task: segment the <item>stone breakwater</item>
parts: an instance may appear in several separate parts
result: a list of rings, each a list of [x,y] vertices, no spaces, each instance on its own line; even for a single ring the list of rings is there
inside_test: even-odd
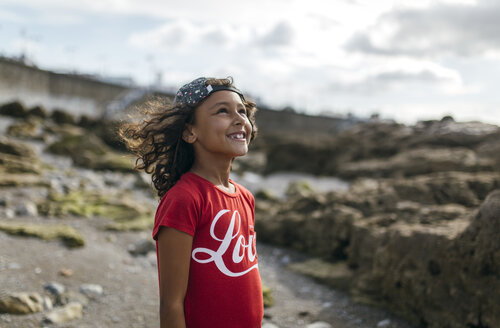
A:
[[[284,202],[263,192],[257,194],[256,225],[260,240],[296,249],[312,255],[315,259],[291,265],[292,269],[312,276],[329,285],[346,290],[358,301],[385,307],[421,327],[500,327],[500,237],[500,160],[496,150],[500,149],[500,130],[496,126],[479,123],[458,123],[448,118],[441,121],[422,122],[410,128],[395,124],[366,125],[356,127],[328,140],[328,146],[320,144],[311,149],[306,141],[287,145],[285,150],[278,147],[268,146],[277,152],[274,156],[281,158],[280,152],[287,152],[286,163],[274,163],[277,167],[295,165],[299,170],[320,173],[333,172],[350,179],[352,183],[347,192],[312,193],[307,186]],[[297,156],[319,160],[302,161]]]

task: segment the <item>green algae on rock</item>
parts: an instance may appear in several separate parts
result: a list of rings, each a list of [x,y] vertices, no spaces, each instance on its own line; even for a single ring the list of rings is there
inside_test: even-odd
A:
[[[75,229],[69,226],[65,225],[32,224],[28,223],[19,223],[1,222],[0,220],[0,230],[12,235],[34,237],[49,241],[50,240],[60,239],[68,247],[81,247],[85,245],[85,240]]]
[[[36,186],[50,188],[50,182],[44,179],[38,175],[25,173],[21,174],[15,174],[9,173],[5,174],[0,171],[0,187],[17,187],[32,186]]]
[[[264,308],[271,307],[274,305],[274,300],[272,294],[272,289],[266,286],[262,286],[263,298]]]
[[[39,212],[45,215],[49,215],[59,217],[71,215],[90,218],[96,216],[111,219],[113,222],[106,226],[106,230],[123,231],[131,231],[144,230],[152,228],[153,220],[152,210],[136,202],[131,196],[123,195],[116,195],[112,197],[107,197],[101,194],[84,191],[73,191],[67,194],[50,193],[47,201],[38,204],[38,208]]]

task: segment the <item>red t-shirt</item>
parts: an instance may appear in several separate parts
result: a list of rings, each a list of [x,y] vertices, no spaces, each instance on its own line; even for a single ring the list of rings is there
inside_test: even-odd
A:
[[[254,197],[247,189],[230,180],[237,190],[232,194],[224,191],[205,179],[191,172],[186,172],[180,179],[162,198],[156,212],[153,237],[157,241],[157,234],[161,226],[167,226],[187,233],[193,237],[193,241],[187,290],[184,305],[186,323],[187,327],[210,327],[252,328],[261,327],[263,315],[263,297],[256,250],[256,234],[254,230]],[[158,255],[158,242],[156,245]]]

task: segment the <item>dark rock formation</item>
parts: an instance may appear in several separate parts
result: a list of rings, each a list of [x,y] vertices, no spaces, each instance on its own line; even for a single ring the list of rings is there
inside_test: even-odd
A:
[[[349,270],[331,270],[330,275],[324,265],[316,265],[322,269],[313,274],[302,266],[294,269],[334,286],[340,285],[349,289],[351,294],[357,301],[385,307],[423,327],[497,327],[500,323],[500,318],[496,310],[500,301],[498,293],[500,286],[500,237],[500,189],[500,173],[471,173],[447,172],[421,176],[406,179],[358,180],[347,193],[319,194],[283,202],[261,199],[257,211],[256,229],[259,234],[259,239],[296,249],[338,264],[346,263]]]

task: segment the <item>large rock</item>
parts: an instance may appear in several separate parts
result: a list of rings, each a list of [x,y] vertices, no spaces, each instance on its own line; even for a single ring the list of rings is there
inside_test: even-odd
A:
[[[25,117],[27,116],[27,112],[23,105],[19,102],[18,101],[14,101],[14,102],[4,104],[0,106],[0,115],[2,115],[14,117]]]
[[[77,128],[70,134],[66,134],[62,135],[61,139],[49,145],[46,150],[52,153],[60,155],[70,156],[75,164],[79,166],[97,170],[111,170],[127,172],[135,172],[133,158],[130,154],[123,153],[121,154],[114,151],[95,135],[86,133],[80,133]]]
[[[40,174],[41,170],[39,161],[35,151],[30,145],[22,142],[12,141],[10,138],[0,137],[0,173],[4,172],[7,173],[27,173]]]
[[[418,145],[427,145],[453,147],[472,147],[491,138],[498,138],[500,132],[500,128],[495,125],[478,122],[456,122],[448,116],[440,121],[428,121],[420,122],[414,126],[414,134],[407,144],[411,147]]]
[[[496,168],[494,161],[489,159],[482,159],[477,156],[474,151],[464,148],[420,148],[401,152],[391,158],[385,159],[374,159],[344,163],[340,168],[338,174],[344,178],[353,178],[361,176],[376,177],[404,177],[431,173],[435,172],[458,171],[468,172],[491,171]]]
[[[495,327],[500,325],[500,316],[498,312],[500,281],[500,240],[497,235],[500,230],[500,190],[491,193],[473,218],[462,217],[454,220],[445,220],[432,224],[398,222],[389,226],[381,226],[369,220],[356,221],[352,230],[351,241],[348,251],[349,265],[356,269],[351,291],[356,300],[384,305],[417,324],[429,327]]]
[[[0,153],[2,153],[16,156],[21,157],[28,159],[36,159],[37,157],[35,152],[33,148],[27,144],[10,140],[4,137],[0,137]]]
[[[380,122],[360,123],[340,133],[317,137],[314,133],[303,135],[274,135],[264,134],[257,139],[258,149],[265,151],[267,158],[265,172],[286,171],[301,171],[321,175],[341,175],[347,178],[354,178],[362,176],[406,176],[452,170],[458,170],[467,172],[485,170],[499,170],[498,152],[489,151],[489,146],[494,145],[500,139],[500,128],[494,125],[477,122],[469,122],[459,123],[448,117],[440,121],[430,121],[420,122],[414,126],[406,126],[401,124]]]
[[[43,133],[42,125],[39,120],[29,119],[31,120],[17,122],[10,125],[7,130],[7,135],[9,136],[22,138],[40,140],[44,140],[45,136]]]

